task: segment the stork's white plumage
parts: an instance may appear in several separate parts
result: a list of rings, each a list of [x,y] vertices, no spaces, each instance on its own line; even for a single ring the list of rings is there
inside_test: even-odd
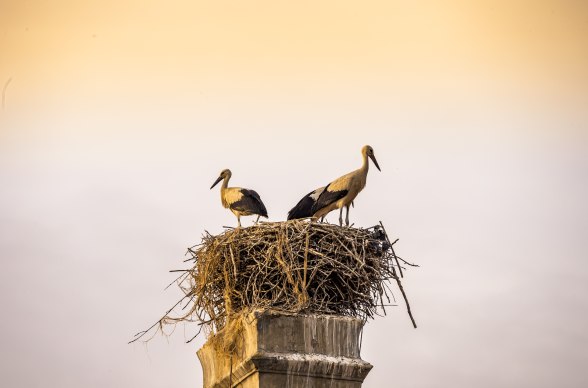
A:
[[[253,190],[237,187],[228,187],[228,183],[232,175],[231,171],[228,168],[220,172],[218,179],[213,184],[210,189],[217,185],[222,179],[223,181],[220,192],[221,192],[221,200],[223,207],[230,209],[237,218],[238,220],[238,226],[241,227],[240,216],[258,215],[256,223],[259,220],[260,216],[267,218],[268,216],[266,208],[257,192]]]
[[[365,187],[369,168],[369,158],[373,161],[374,165],[381,171],[374,154],[373,148],[367,144],[361,150],[363,161],[362,166],[358,169],[338,178],[327,185],[313,205],[311,210],[313,221],[325,216],[334,209],[340,209],[339,223],[342,225],[342,217],[343,207],[346,207],[346,225],[349,225],[349,208],[352,203],[361,190]]]

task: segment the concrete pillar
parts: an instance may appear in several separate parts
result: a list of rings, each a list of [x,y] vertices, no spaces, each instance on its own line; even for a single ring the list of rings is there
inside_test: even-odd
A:
[[[236,346],[236,354],[231,356],[215,350],[213,343],[214,339],[209,340],[197,353],[203,369],[205,388],[237,387],[242,388],[268,388],[272,387],[287,388],[325,387],[336,388],[359,388],[373,366],[360,358],[360,336],[363,322],[355,318],[326,315],[290,315],[271,312],[254,312],[247,316]]]

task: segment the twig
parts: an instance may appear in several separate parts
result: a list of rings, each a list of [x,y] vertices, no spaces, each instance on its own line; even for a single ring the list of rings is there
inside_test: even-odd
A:
[[[407,311],[412,322],[414,328],[416,329],[417,327],[416,323],[411,312],[410,304],[409,303],[407,297],[405,293],[401,282],[399,278],[397,277],[396,276],[396,281],[405,301],[407,309]]]
[[[164,289],[164,291],[168,289],[171,285],[175,283],[180,279],[183,277],[184,277],[188,274],[187,273],[183,273],[183,274],[179,276],[173,281],[167,285]]]
[[[395,275],[395,279],[403,297],[406,305],[408,314],[412,322],[414,328],[416,329],[417,327],[416,323],[412,314],[409,302],[399,277]],[[390,248],[392,251],[393,256],[396,260],[396,262],[399,268],[402,277],[402,270],[398,262],[397,257],[394,252],[393,247],[393,243],[391,243],[383,225],[382,221],[379,221],[380,225],[381,225],[387,240],[390,244]],[[398,239],[393,242],[396,243]]]
[[[401,279],[402,277],[403,279],[403,273],[402,269],[399,264],[398,259],[395,254],[394,252],[393,245],[399,240],[397,239],[393,242],[395,243],[391,243],[389,239],[388,235],[382,222],[383,221],[379,221],[380,225],[381,225],[384,232],[384,234],[388,243],[390,244],[390,248],[392,252],[394,258],[399,269]]]
[[[147,329],[143,331],[138,332],[134,337],[136,337],[134,339],[128,342],[128,344],[132,343],[140,339],[141,338],[153,328],[159,324],[160,326],[162,322],[173,309],[177,306],[185,299],[192,295],[186,295],[175,304],[165,313],[163,317],[152,325]]]

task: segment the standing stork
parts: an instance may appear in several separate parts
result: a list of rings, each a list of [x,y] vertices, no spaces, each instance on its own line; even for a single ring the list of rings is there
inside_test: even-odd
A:
[[[211,189],[217,185],[223,179],[223,183],[221,187],[221,201],[224,208],[229,208],[238,220],[238,226],[241,227],[240,216],[258,215],[256,222],[258,222],[261,216],[267,218],[268,216],[266,208],[259,195],[256,191],[237,187],[228,187],[228,183],[232,175],[231,171],[228,169],[224,169],[220,174],[218,178],[209,189]]]
[[[325,216],[334,209],[340,209],[339,223],[342,227],[342,219],[343,207],[346,207],[346,225],[349,226],[349,208],[360,191],[365,187],[369,168],[369,164],[368,157],[372,160],[377,169],[381,171],[374,154],[373,148],[367,144],[361,150],[363,161],[362,166],[358,169],[338,178],[327,185],[325,189],[319,195],[311,210],[313,221]]]

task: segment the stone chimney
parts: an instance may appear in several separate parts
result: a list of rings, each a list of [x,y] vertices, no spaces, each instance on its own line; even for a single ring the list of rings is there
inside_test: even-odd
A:
[[[244,319],[243,329],[237,338],[234,352],[230,355],[215,348],[212,337],[197,353],[202,365],[204,380],[204,388],[227,388],[231,387],[248,388],[359,388],[373,366],[360,358],[360,337],[364,322],[360,319],[342,316],[308,314],[285,314],[267,311],[258,311],[249,314]]]

